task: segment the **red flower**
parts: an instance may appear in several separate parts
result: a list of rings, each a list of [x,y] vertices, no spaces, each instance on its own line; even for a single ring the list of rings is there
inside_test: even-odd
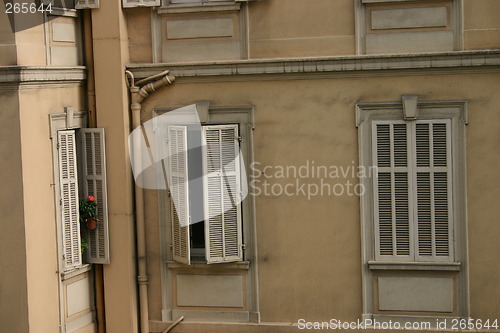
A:
[[[88,200],[94,202],[96,200],[95,197],[91,196],[88,196]]]

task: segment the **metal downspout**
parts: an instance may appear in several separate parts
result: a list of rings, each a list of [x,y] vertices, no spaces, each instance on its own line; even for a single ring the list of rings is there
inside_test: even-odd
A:
[[[85,66],[87,70],[87,103],[89,126],[92,127],[97,127],[96,106],[95,87],[94,66],[93,43],[93,36],[91,10],[83,10],[83,29]],[[103,272],[103,265],[94,265],[95,283],[97,327],[97,333],[106,333],[105,318],[104,285]]]
[[[149,333],[148,288],[147,290],[148,280],[147,272],[146,243],[144,211],[144,189],[136,184],[135,189],[136,229],[137,241],[137,257],[138,273],[137,280],[139,288],[140,326],[141,333]],[[136,86],[133,74],[127,70],[126,73],[130,79],[131,108],[132,116],[132,129],[141,126],[140,114],[141,112],[141,104],[143,100],[160,88],[171,84],[175,80],[175,76],[169,76],[167,71],[155,75],[140,81],[137,84],[143,83],[161,77],[161,78],[153,82],[146,84],[142,87]],[[134,152],[134,170],[141,170],[141,142],[137,140],[133,142]]]

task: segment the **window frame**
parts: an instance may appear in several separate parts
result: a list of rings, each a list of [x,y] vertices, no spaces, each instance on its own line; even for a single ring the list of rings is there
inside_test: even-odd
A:
[[[245,246],[244,261],[220,264],[207,264],[203,262],[193,261],[190,266],[178,263],[172,260],[172,252],[170,248],[171,231],[170,220],[170,206],[166,189],[157,191],[159,233],[161,266],[162,321],[171,321],[175,313],[179,314],[184,312],[175,310],[174,301],[175,293],[172,282],[179,271],[190,272],[211,272],[219,274],[230,274],[247,272],[247,288],[248,312],[234,312],[235,316],[248,317],[249,322],[259,322],[260,314],[256,307],[257,301],[256,296],[258,276],[257,246],[255,214],[255,197],[249,194],[242,203],[243,221],[243,242]],[[240,135],[242,139],[240,143],[240,150],[244,159],[247,172],[247,182],[249,175],[248,170],[253,158],[254,106],[212,106],[208,101],[196,102],[201,124],[239,124]],[[176,108],[157,108],[153,109],[153,119]],[[227,319],[227,312],[214,311],[210,316],[222,320]],[[158,169],[160,179],[164,178]],[[204,313],[191,310],[200,315]]]
[[[254,118],[254,108],[250,106],[209,107],[208,102],[205,108],[198,107],[198,110],[205,110],[200,115],[201,125],[222,125],[239,124],[239,134],[242,139],[240,142],[240,151],[245,162],[244,168],[248,169],[253,159],[253,140]],[[256,250],[255,213],[255,198],[249,194],[241,203],[242,215],[242,242],[245,246],[243,261],[232,264],[238,264],[247,265],[249,260],[254,259],[254,251]],[[167,190],[158,190],[158,202],[160,222],[160,240],[162,257],[164,262],[173,265],[179,265],[172,259],[172,251],[170,247],[172,237],[170,215],[171,217],[171,206]],[[153,117],[157,117],[169,111],[175,110],[173,108],[158,108],[153,110]],[[161,179],[164,175],[157,175]],[[205,265],[204,263],[197,263],[198,267],[200,264]],[[158,170],[159,174],[163,171]],[[247,181],[249,181],[247,172]]]
[[[458,248],[465,246],[463,234],[466,232],[465,227],[465,191],[466,187],[465,180],[465,126],[467,122],[466,103],[462,101],[442,101],[434,102],[418,102],[418,120],[430,120],[449,119],[451,123],[451,146],[452,152],[451,160],[453,172],[452,177],[453,186],[452,190],[454,229],[453,227],[454,249],[456,254],[454,262],[460,262],[464,257],[459,253],[464,252]],[[372,122],[377,121],[404,121],[402,102],[394,103],[358,103],[356,107],[356,120],[358,129],[359,155],[360,166],[368,168],[374,166],[372,150]],[[391,262],[391,260],[376,258],[375,233],[374,201],[375,197],[373,179],[363,178],[359,180],[365,189],[365,193],[361,198],[361,215],[363,238],[363,243],[365,262]],[[451,261],[442,261],[441,264]],[[413,263],[409,260],[405,263]]]
[[[453,223],[453,176],[451,151],[453,147],[451,139],[451,123],[449,119],[420,119],[411,121],[399,120],[379,120],[373,119],[371,129],[371,147],[372,163],[374,167],[373,179],[374,223],[375,261],[438,262],[453,262],[454,247],[453,242]],[[428,256],[420,253],[417,174],[424,171],[429,173],[430,179],[434,179],[435,172],[446,173],[447,177],[446,184],[447,211],[448,251],[448,256],[432,255]],[[436,124],[444,124],[446,129],[446,139],[447,147],[446,156],[447,166],[443,167],[431,166],[424,167],[417,164],[416,132],[418,124],[429,124],[431,129]],[[394,160],[395,156],[394,150],[390,150],[390,166],[383,166],[377,165],[377,134],[376,130],[379,125],[388,125],[391,145],[394,145],[392,136],[395,126],[405,125],[405,145],[406,155],[405,166],[398,165]],[[393,239],[392,254],[382,254],[379,234],[381,226],[378,220],[380,212],[379,207],[380,196],[378,186],[380,173],[391,174],[391,197],[393,209],[391,216],[393,229],[391,233]],[[397,201],[394,197],[396,189],[395,174],[406,174],[406,207],[408,215],[408,253],[404,255],[398,253],[398,242]],[[436,229],[432,223],[435,219],[434,210],[434,199],[435,190],[430,195],[431,227],[431,236]],[[435,240],[434,236],[431,240],[431,252],[435,250]],[[434,181],[429,187],[434,188]]]
[[[239,135],[242,139],[239,143],[241,154],[245,163],[242,168],[248,169],[251,161],[253,160],[252,134],[254,126],[253,107],[247,106],[241,107],[211,107],[209,112],[207,108],[205,114],[200,114],[200,118],[202,127],[216,125],[238,125],[239,131]],[[255,233],[253,229],[255,228],[254,213],[254,198],[250,194],[240,203],[241,211],[241,231],[242,237],[241,241],[243,245],[242,256],[242,260],[233,262],[232,264],[237,264],[248,265],[248,259],[254,256],[250,253],[256,249],[254,242]],[[174,263],[173,256],[172,239],[173,239],[171,219],[172,209],[171,201],[167,190],[159,190],[158,194],[161,231],[162,257],[164,261],[173,265],[179,265],[178,261]],[[154,110],[153,117],[156,117],[174,109],[159,108]],[[204,263],[196,260],[190,262],[191,266],[208,265],[214,265],[206,263],[206,257]],[[164,176],[159,174],[158,176],[161,180]],[[231,263],[222,263],[229,266]],[[248,173],[246,173],[248,183]],[[161,173],[162,169],[157,171]]]
[[[362,286],[363,302],[363,319],[384,318],[394,318],[389,315],[374,313],[376,280],[379,276],[398,273],[410,276],[417,274],[456,274],[458,292],[457,296],[458,306],[458,315],[463,316],[469,314],[468,279],[467,218],[466,199],[466,152],[465,148],[467,117],[467,101],[453,100],[451,101],[417,101],[418,120],[449,119],[451,123],[453,185],[454,245],[454,260],[450,262],[432,261],[421,262],[415,261],[399,261],[377,260],[375,256],[374,213],[374,203],[373,180],[369,178],[361,178],[360,182],[365,188],[364,194],[360,197]],[[380,102],[378,103],[356,103],[356,126],[358,130],[359,158],[359,165],[367,168],[372,166],[371,144],[371,129],[373,120],[404,120],[403,102]],[[398,320],[412,320],[413,316],[409,315],[402,315]]]
[[[89,264],[106,264],[110,262],[109,251],[109,235],[107,219],[107,195],[106,188],[103,189],[105,199],[102,213],[103,221],[100,227],[105,229],[105,235],[104,254],[98,258],[91,258],[90,253],[90,248],[87,249],[85,256],[80,255],[81,259],[80,265],[72,267],[66,268],[63,256],[65,252],[63,241],[63,236],[62,213],[60,203],[62,198],[59,179],[60,175],[58,141],[59,131],[74,131],[76,144],[76,160],[77,172],[77,180],[79,185],[78,196],[82,193],[86,195],[86,186],[80,186],[80,182],[87,180],[90,175],[86,175],[82,168],[82,164],[85,160],[85,150],[81,148],[84,128],[90,131],[98,131],[104,137],[103,129],[87,128],[88,118],[87,111],[75,111],[70,107],[65,107],[65,113],[49,114],[50,130],[50,138],[52,142],[54,182],[56,187],[54,192],[55,200],[55,210],[57,237],[58,259],[58,266],[62,277],[72,276],[76,273],[88,270]],[[102,156],[105,156],[105,148],[103,147]],[[105,160],[101,166],[106,167]],[[104,186],[106,186],[105,175],[104,176]],[[83,262],[85,257],[87,262]],[[90,243],[89,235],[87,237]]]

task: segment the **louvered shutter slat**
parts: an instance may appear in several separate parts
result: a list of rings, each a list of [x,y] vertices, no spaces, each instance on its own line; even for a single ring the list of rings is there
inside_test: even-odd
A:
[[[97,214],[100,221],[96,229],[87,231],[87,234],[89,247],[87,251],[87,258],[89,263],[106,264],[110,263],[109,246],[109,231],[108,220],[107,197],[106,171],[105,162],[105,152],[104,129],[100,128],[86,128],[81,130],[83,143],[82,145],[84,162],[82,164],[84,168],[83,172],[84,186],[84,193],[85,197],[91,196],[95,197],[97,204]]]
[[[66,271],[82,265],[81,256],[81,248],[79,217],[78,186],[77,174],[75,133],[72,129],[71,131],[58,131],[58,138],[59,159],[61,196],[61,214],[63,239],[64,267]]]
[[[417,260],[437,261],[442,260],[452,260],[452,250],[451,246],[452,232],[451,195],[451,160],[450,122],[446,120],[436,120],[434,121],[420,121],[415,124],[416,160],[416,168],[415,172],[416,182],[416,216],[418,233],[417,238],[418,249]]]
[[[394,176],[394,183],[395,209],[396,213],[395,220],[395,229],[396,241],[395,243],[396,255],[401,256],[410,256],[410,234],[409,217],[408,176],[408,172],[397,172]]]
[[[418,245],[419,255],[432,256],[432,242],[433,234],[432,229],[431,192],[431,186],[430,173],[426,172],[419,172],[417,175],[417,203]]]
[[[377,259],[396,259],[400,260],[409,259],[412,254],[410,200],[408,157],[409,152],[408,143],[408,127],[406,123],[382,122],[374,122],[373,131],[373,144],[374,160],[377,166],[377,175],[374,183],[375,195],[376,237]]]
[[[184,126],[168,126],[167,131],[168,163],[168,178],[171,197],[172,243],[173,259],[178,262],[190,265],[190,241],[189,218],[189,192],[188,181],[187,128]]]
[[[204,165],[204,190],[205,212],[206,258],[208,263],[233,262],[243,260],[242,247],[240,193],[240,176],[238,130],[237,125],[220,125],[218,126],[207,126],[203,127],[204,149],[203,157]]]

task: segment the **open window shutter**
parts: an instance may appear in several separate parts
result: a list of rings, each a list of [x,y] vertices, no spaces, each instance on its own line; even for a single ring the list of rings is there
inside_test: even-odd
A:
[[[75,8],[78,9],[86,9],[99,8],[99,0],[76,0],[75,3]]]
[[[59,166],[61,201],[60,200],[63,241],[63,255],[64,267],[66,271],[82,265],[80,246],[81,245],[79,219],[79,210],[78,191],[76,150],[75,131],[71,130],[68,131],[58,131],[58,144]]]
[[[105,156],[104,129],[100,128],[86,128],[81,130],[82,134],[83,165],[83,185],[85,197],[92,196],[96,198],[98,216],[100,220],[96,229],[88,231],[88,241],[89,247],[87,250],[87,256],[89,263],[106,264],[110,263],[109,246],[108,223],[107,198],[106,173]]]
[[[411,231],[412,216],[411,214],[409,158],[409,141],[408,124],[404,122],[377,121],[373,123],[373,134],[372,138],[373,148],[373,160],[378,169],[374,178],[375,210],[375,232],[376,258],[384,260],[390,259],[395,260],[407,260],[413,257]]]
[[[142,7],[147,7],[160,6],[161,2],[160,0],[122,0],[123,2],[122,1],[123,8]]]
[[[417,121],[415,125],[415,153],[416,165],[414,174],[416,215],[417,230],[416,234],[417,250],[417,260],[424,261],[434,261],[453,260],[452,245],[451,178],[451,153],[450,120],[436,120],[434,121]]]
[[[168,163],[168,176],[172,205],[171,204],[172,232],[172,241],[173,259],[178,262],[190,265],[190,241],[189,218],[189,201],[188,166],[187,152],[188,148],[187,143],[187,126],[168,126],[167,131]]]
[[[204,178],[205,240],[207,263],[235,262],[243,259],[242,246],[240,191],[240,178],[238,125],[220,125],[203,127],[204,150],[203,156]]]

